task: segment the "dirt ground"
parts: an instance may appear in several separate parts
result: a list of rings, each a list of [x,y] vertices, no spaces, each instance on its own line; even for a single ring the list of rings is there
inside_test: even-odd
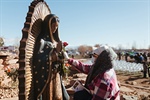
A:
[[[138,83],[135,85],[145,87],[147,88],[150,88],[150,77],[147,76],[147,78],[143,78],[143,76],[142,72],[134,72],[136,73],[132,72],[134,73],[122,72],[117,72],[116,70],[118,81],[122,82],[120,83],[128,84],[129,81],[129,83],[134,81],[134,82]]]
[[[135,94],[140,94],[142,92],[148,94],[146,95],[150,95],[150,77],[144,78],[143,77],[143,73],[141,72],[130,73],[126,72],[119,72],[115,71],[117,72],[117,77],[119,82],[121,86],[124,86],[129,88],[135,92]],[[122,91],[120,92],[123,94],[124,94]]]

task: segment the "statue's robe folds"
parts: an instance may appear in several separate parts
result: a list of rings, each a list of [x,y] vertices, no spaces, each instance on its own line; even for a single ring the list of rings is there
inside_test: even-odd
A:
[[[59,65],[57,62],[52,62],[51,59],[52,54],[55,48],[53,48],[47,43],[45,43],[43,48],[40,52],[41,43],[40,42],[42,38],[45,41],[50,41],[49,35],[45,34],[41,39],[40,35],[36,42],[35,49],[33,57],[33,70],[34,88],[34,95],[35,99],[37,98],[41,98],[42,96],[42,100],[62,100],[61,80],[60,76],[60,72],[59,68],[56,68],[58,64]]]

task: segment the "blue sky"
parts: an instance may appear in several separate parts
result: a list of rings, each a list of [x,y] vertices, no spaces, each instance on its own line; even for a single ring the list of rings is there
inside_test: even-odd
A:
[[[148,48],[150,44],[150,0],[45,0],[51,10],[52,13],[57,15],[60,19],[59,30],[60,37],[62,41],[68,42],[70,47],[71,46],[88,45],[93,46],[96,44],[107,44],[114,47],[122,46],[124,48],[130,48],[134,45],[136,45],[136,48]],[[26,15],[28,11],[28,7],[33,0],[0,0],[0,36],[5,39],[5,45],[14,45],[18,44],[22,36],[22,32],[21,31],[24,25]]]

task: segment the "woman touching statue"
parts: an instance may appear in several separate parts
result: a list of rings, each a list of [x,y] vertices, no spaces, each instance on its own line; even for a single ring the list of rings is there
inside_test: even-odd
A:
[[[63,100],[62,87],[61,80],[62,62],[58,60],[62,59],[57,56],[61,53],[62,47],[62,43],[59,38],[58,33],[58,27],[59,21],[57,16],[53,14],[50,14],[45,17],[45,18],[42,25],[42,30],[38,37],[37,38],[34,50],[33,59],[33,67],[34,91],[34,96],[35,100],[39,99],[40,98],[42,100]]]

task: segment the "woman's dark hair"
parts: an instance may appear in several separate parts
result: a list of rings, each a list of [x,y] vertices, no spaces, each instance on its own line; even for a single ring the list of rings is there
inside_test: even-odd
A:
[[[102,51],[102,52],[98,57],[95,62],[96,63],[92,65],[92,71],[89,76],[86,82],[86,84],[91,82],[93,78],[97,76],[99,73],[103,73],[107,70],[111,69],[113,66],[112,61],[110,56],[110,52],[107,50],[106,50]]]
[[[104,50],[98,57],[94,65],[93,64],[95,71],[98,70],[100,71],[98,72],[103,72],[113,67],[112,62],[110,55],[110,52],[106,50]]]

